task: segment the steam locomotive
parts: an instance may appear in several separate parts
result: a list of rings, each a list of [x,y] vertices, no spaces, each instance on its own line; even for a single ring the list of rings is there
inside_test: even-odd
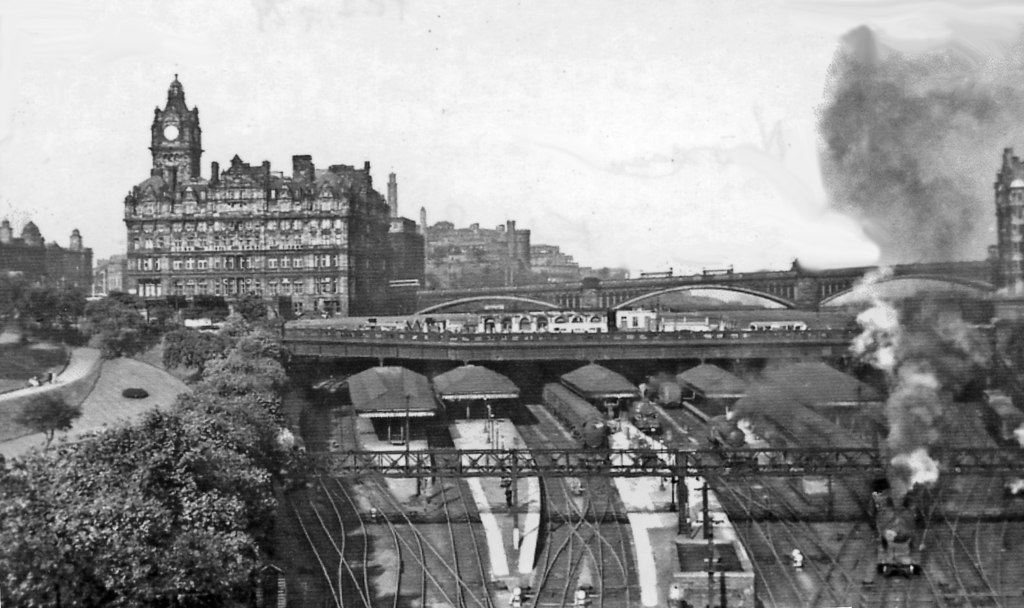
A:
[[[662,422],[652,402],[645,399],[634,403],[630,415],[630,420],[637,429],[644,433],[651,435],[656,435],[661,433],[662,429]]]
[[[886,479],[879,479],[872,483],[871,510],[878,538],[877,571],[884,576],[899,575],[907,577],[921,573],[920,559],[914,541],[921,526],[921,514],[914,504],[913,497],[909,493],[897,502]]]
[[[602,414],[590,403],[560,384],[550,383],[543,386],[542,397],[544,406],[565,426],[581,448],[594,451],[594,459],[603,460],[607,458],[609,427]]]
[[[738,425],[738,420],[730,413],[723,415],[715,416],[709,419],[708,424],[708,442],[711,447],[721,449],[737,449],[747,447],[745,435]]]

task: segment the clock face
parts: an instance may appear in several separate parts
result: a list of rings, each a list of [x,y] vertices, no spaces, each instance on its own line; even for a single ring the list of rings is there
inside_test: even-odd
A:
[[[171,124],[164,127],[163,134],[165,138],[170,141],[174,141],[178,138],[179,134],[179,128],[175,125]]]

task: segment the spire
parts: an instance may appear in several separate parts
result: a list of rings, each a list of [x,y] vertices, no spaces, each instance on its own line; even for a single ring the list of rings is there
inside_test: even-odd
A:
[[[185,102],[185,96],[182,84],[178,81],[178,74],[175,74],[173,82],[169,85],[167,103],[164,112],[172,108],[176,108],[183,112],[189,111]]]

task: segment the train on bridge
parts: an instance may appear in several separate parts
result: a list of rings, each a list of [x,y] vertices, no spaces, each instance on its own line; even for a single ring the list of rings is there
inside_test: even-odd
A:
[[[699,315],[643,309],[613,310],[600,312],[558,311],[455,313],[438,313],[423,315],[341,317],[319,319],[304,319],[288,322],[285,328],[315,328],[362,331],[479,334],[532,334],[536,333],[587,334],[617,332],[648,332],[665,333],[684,332],[741,331],[795,332],[810,330],[810,324],[801,317],[778,318],[778,311],[770,318],[750,318],[750,314],[725,316]],[[831,318],[827,321],[842,325],[842,321]]]

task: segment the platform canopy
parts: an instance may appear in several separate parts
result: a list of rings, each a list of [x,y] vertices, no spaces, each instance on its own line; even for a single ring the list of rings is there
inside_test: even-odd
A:
[[[808,406],[855,406],[883,402],[883,396],[873,387],[824,363],[815,362],[796,363],[769,369],[764,374],[764,379],[770,383],[780,386],[795,401]]]
[[[514,399],[519,397],[520,392],[517,386],[505,376],[487,368],[475,365],[464,365],[436,376],[433,380],[435,390],[440,398],[447,401],[469,400]]]
[[[405,368],[396,366],[385,366],[372,368],[349,377],[347,383],[351,400],[357,414],[372,418],[404,418],[408,412],[408,417],[432,417],[435,413],[438,406],[426,377]]]
[[[639,397],[639,390],[622,375],[596,364],[589,364],[561,376],[562,383],[568,386],[588,399],[602,399],[635,398]]]
[[[677,375],[676,379],[681,385],[686,386],[701,394],[707,399],[720,399],[741,398],[746,394],[747,386],[746,381],[715,365],[704,363]]]

